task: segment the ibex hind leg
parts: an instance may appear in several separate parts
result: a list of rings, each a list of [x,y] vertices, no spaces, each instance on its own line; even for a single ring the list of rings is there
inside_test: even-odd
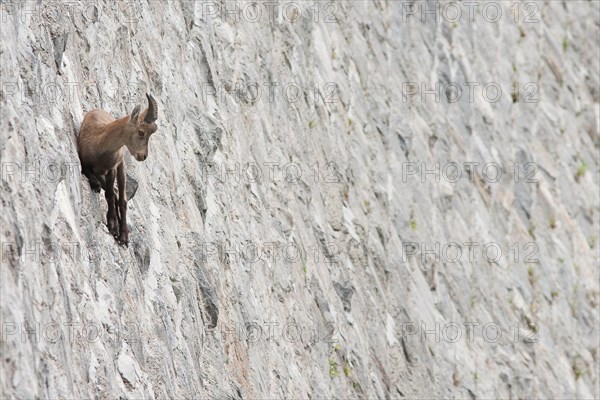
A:
[[[99,193],[101,188],[105,187],[104,186],[95,173],[89,168],[84,167],[83,169],[82,167],[82,173],[88,178],[90,185],[91,189],[96,193]]]
[[[116,205],[114,188],[115,176],[115,170],[109,170],[106,175],[105,186],[105,197],[108,206],[107,217],[106,216],[108,229],[111,234],[116,237],[119,235],[119,230],[117,216],[117,212],[115,206]]]
[[[121,214],[120,212],[118,198],[115,194],[114,201],[116,212],[117,220],[120,228],[121,225]]]

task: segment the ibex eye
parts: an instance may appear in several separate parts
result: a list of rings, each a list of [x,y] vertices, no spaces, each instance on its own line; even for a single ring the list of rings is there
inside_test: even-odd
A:
[[[138,133],[139,137],[143,137],[144,136],[144,132],[143,131],[139,131]]]

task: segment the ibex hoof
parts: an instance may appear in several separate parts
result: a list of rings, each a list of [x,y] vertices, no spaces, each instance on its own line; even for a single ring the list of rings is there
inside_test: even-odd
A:
[[[108,229],[111,234],[116,238],[119,236],[119,232],[117,222],[112,220],[109,220],[108,224]]]
[[[121,235],[117,240],[119,244],[124,246],[127,247],[128,247],[128,240],[127,236],[125,236]]]

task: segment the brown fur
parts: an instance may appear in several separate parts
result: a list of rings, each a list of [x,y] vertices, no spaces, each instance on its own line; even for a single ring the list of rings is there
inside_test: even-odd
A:
[[[82,168],[82,173],[88,177],[92,190],[99,194],[101,187],[105,192],[105,197],[108,203],[107,224],[110,233],[117,238],[120,244],[128,245],[128,229],[126,220],[127,204],[124,148],[127,147],[130,153],[139,161],[144,161],[148,154],[148,142],[150,137],[157,129],[155,122],[157,115],[157,108],[155,100],[148,94],[148,107],[140,116],[140,105],[136,106],[131,115],[126,116],[116,120],[107,112],[103,110],[93,110],[85,114],[80,130],[78,141],[78,150]],[[114,190],[114,183],[116,179],[118,184],[118,202]]]

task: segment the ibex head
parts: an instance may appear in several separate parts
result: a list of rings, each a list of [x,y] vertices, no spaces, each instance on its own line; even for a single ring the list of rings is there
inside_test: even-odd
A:
[[[155,122],[158,116],[158,108],[155,100],[151,95],[146,94],[148,101],[148,108],[140,114],[141,106],[136,106],[130,116],[126,130],[125,135],[127,135],[126,145],[130,153],[139,161],[143,161],[147,158],[148,152],[148,144],[150,136],[157,130],[157,126]]]

